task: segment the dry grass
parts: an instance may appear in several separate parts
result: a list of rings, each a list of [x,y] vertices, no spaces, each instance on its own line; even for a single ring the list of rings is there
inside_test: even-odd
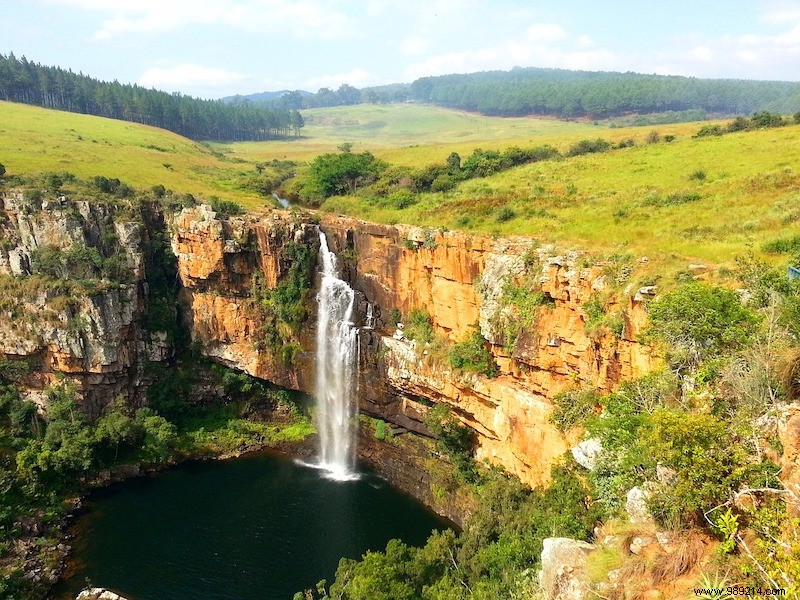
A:
[[[780,370],[780,378],[790,401],[796,401],[800,396],[800,349],[793,349],[786,356],[783,366]]]
[[[706,553],[707,547],[704,536],[698,532],[689,531],[681,533],[679,539],[674,542],[674,549],[657,557],[651,571],[653,580],[657,584],[667,584],[679,578],[693,570],[700,562]]]

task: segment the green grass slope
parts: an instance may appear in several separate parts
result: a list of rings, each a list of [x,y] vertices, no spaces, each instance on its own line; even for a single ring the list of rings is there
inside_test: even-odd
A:
[[[418,203],[403,209],[393,209],[377,201],[359,197],[333,198],[324,203],[324,210],[350,214],[385,223],[399,222],[464,229],[486,234],[532,236],[545,240],[610,252],[628,252],[638,255],[678,256],[699,261],[725,263],[753,248],[757,252],[765,241],[800,233],[800,126],[735,133],[718,137],[691,138],[698,124],[669,128],[679,134],[673,142],[644,143],[648,129],[613,130],[614,137],[622,135],[636,138],[636,147],[522,166],[490,177],[465,181],[453,191],[420,195]]]
[[[92,116],[71,113],[0,101],[0,163],[4,164],[9,175],[29,175],[45,172],[68,171],[84,179],[99,175],[119,179],[131,186],[145,188],[160,184],[177,192],[191,193],[201,197],[215,195],[237,201],[249,207],[263,206],[270,203],[254,194],[237,188],[237,182],[242,174],[253,171],[253,165],[238,159],[228,159],[204,146],[168,131],[138,124]]]
[[[723,264],[752,249],[758,252],[764,242],[800,233],[800,126],[733,133],[718,137],[692,138],[701,125],[694,123],[612,129],[601,125],[532,118],[510,119],[487,117],[418,104],[339,107],[309,111],[302,139],[291,141],[201,145],[163,130],[130,123],[0,102],[0,160],[11,174],[31,174],[46,171],[69,171],[81,177],[116,177],[135,187],[162,184],[176,191],[235,200],[250,208],[269,205],[269,201],[241,188],[241,177],[254,172],[254,165],[276,159],[297,160],[301,166],[319,153],[335,151],[342,142],[353,142],[355,151],[369,150],[390,163],[419,166],[442,161],[453,150],[465,157],[475,148],[500,149],[551,144],[563,152],[580,139],[636,140],[636,147],[522,166],[490,177],[466,181],[450,192],[420,195],[418,203],[400,210],[361,196],[329,199],[323,209],[386,223],[397,222],[462,229],[490,235],[523,235],[608,253],[618,252],[659,257],[671,262],[705,261]],[[652,130],[677,138],[671,142],[645,143]]]
[[[370,150],[389,161],[407,164],[423,164],[437,159],[442,152],[470,150],[478,146],[487,148],[504,147],[516,141],[571,136],[589,136],[598,131],[607,131],[606,127],[583,123],[537,118],[510,118],[490,117],[428,105],[410,103],[406,104],[343,106],[302,111],[306,124],[297,140],[283,141],[213,144],[214,148],[246,160],[268,160],[274,158],[309,160],[318,154],[333,151],[344,142],[352,143],[355,151]]]

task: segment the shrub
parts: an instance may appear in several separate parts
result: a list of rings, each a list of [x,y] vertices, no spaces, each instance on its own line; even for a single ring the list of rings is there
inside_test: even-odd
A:
[[[702,524],[702,512],[719,504],[748,479],[747,456],[724,422],[711,414],[695,414],[674,408],[657,408],[651,413],[623,394],[614,394],[603,398],[604,410],[602,418],[591,419],[588,423],[589,434],[600,439],[603,449],[596,468],[590,476],[597,490],[599,499],[611,513],[623,511],[627,490],[648,480],[654,489],[649,502],[651,513],[662,526],[677,527]],[[673,480],[659,482],[656,467],[671,469],[673,473]]]
[[[647,134],[646,139],[646,143],[653,144],[657,143],[661,141],[661,136],[659,132],[654,129]]]
[[[709,124],[702,127],[695,133],[693,137],[698,138],[714,136],[719,136],[723,134],[722,126],[715,124]]]
[[[452,189],[456,186],[456,182],[451,175],[443,174],[436,177],[432,182],[430,188],[432,192],[443,192],[448,191]]]
[[[735,292],[721,287],[695,282],[691,282],[665,293],[654,300],[650,306],[650,323],[642,339],[663,342],[667,348],[667,357],[671,364],[678,366],[698,365],[702,361],[739,348],[747,344],[759,320],[756,314],[744,307]]]
[[[396,209],[401,210],[418,203],[418,198],[415,194],[408,190],[399,190],[392,193],[386,198],[385,203],[389,206]]]
[[[595,295],[592,299],[584,303],[582,307],[586,315],[585,326],[588,336],[597,337],[605,330],[612,332],[617,338],[621,338],[624,330],[625,321],[623,315],[618,311],[609,312],[604,302]]]
[[[614,146],[608,141],[601,138],[594,140],[582,140],[571,146],[567,153],[567,156],[576,156],[591,153],[605,152]]]
[[[552,398],[554,409],[550,416],[550,422],[556,426],[560,431],[565,432],[574,426],[582,426],[595,412],[600,405],[600,397],[596,390],[587,388],[563,391]]]
[[[419,309],[412,309],[405,324],[404,335],[408,340],[416,340],[425,343],[429,343],[433,341],[435,333],[430,315],[426,311]]]
[[[6,168],[1,162],[0,164],[0,178],[2,178],[6,173]]]
[[[224,200],[217,198],[212,198],[209,203],[212,209],[222,217],[227,217],[240,215],[244,213],[244,209],[238,204],[236,202]]]
[[[677,192],[668,195],[662,198],[656,194],[652,194],[642,201],[642,206],[654,206],[659,207],[676,206],[700,200],[701,196],[698,192]]]
[[[497,222],[506,222],[516,218],[517,215],[513,208],[505,206],[498,210],[496,217]]]
[[[796,235],[788,237],[768,241],[762,245],[762,250],[768,253],[787,254],[791,254],[800,252],[800,235]]]
[[[652,514],[662,525],[677,526],[702,523],[702,511],[713,507],[728,498],[737,485],[740,468],[745,462],[745,456],[741,448],[735,445],[725,424],[712,415],[702,414],[692,414],[677,410],[659,409],[646,419],[639,431],[639,440],[630,450],[631,456],[639,456],[636,462],[653,473],[658,464],[675,470],[675,481],[661,485],[658,493],[652,495],[649,504]]]
[[[425,413],[424,423],[437,439],[437,447],[442,452],[454,463],[460,476],[466,481],[473,481],[477,475],[473,457],[473,451],[475,442],[474,433],[470,428],[462,424],[460,420],[452,414],[452,410],[447,405],[439,404]]]
[[[488,377],[496,377],[499,373],[499,369],[492,355],[486,347],[486,341],[483,337],[478,326],[473,326],[473,333],[468,335],[464,340],[455,344],[449,352],[450,365],[454,368],[469,372],[482,374]]]

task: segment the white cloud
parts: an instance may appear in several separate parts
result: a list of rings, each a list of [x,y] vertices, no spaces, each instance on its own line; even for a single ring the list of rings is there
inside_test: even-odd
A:
[[[190,88],[220,88],[242,83],[248,79],[246,75],[221,69],[205,67],[191,64],[181,64],[174,67],[166,68],[155,67],[147,70],[140,77],[138,83],[145,87],[153,87],[158,89],[174,91]]]
[[[785,2],[775,2],[766,7],[759,16],[759,21],[770,24],[777,25],[784,25],[788,22],[796,22],[800,21],[800,6],[795,2],[783,1]]]
[[[749,34],[738,36],[723,36],[704,40],[686,45],[686,40],[677,39],[673,41],[673,47],[656,58],[654,70],[658,72],[665,72],[704,77],[725,77],[738,78],[798,80],[797,66],[800,62],[800,12],[797,13],[795,22],[783,22],[783,28],[772,35],[761,35]]]
[[[560,25],[550,23],[548,24],[542,23],[532,25],[528,28],[527,33],[529,39],[541,43],[548,43],[563,40],[566,36],[566,32]]]
[[[551,23],[537,23],[528,27],[522,35],[492,46],[485,47],[481,49],[447,53],[429,57],[425,60],[409,66],[406,71],[406,76],[411,79],[424,76],[438,75],[456,72],[470,72],[501,69],[509,69],[515,66],[535,66],[593,70],[612,69],[618,64],[618,58],[612,51],[593,48],[593,42],[586,36],[579,36],[572,39],[561,25]]]
[[[232,28],[253,33],[280,33],[301,38],[331,39],[358,35],[352,20],[344,13],[338,10],[336,0],[116,0],[45,0],[52,3],[107,13],[109,17],[92,38],[96,40],[104,40],[128,33],[160,33],[177,30],[192,25],[225,25]]]
[[[428,41],[418,36],[413,35],[404,39],[401,44],[401,51],[405,54],[411,56],[424,54],[428,49],[430,45]]]

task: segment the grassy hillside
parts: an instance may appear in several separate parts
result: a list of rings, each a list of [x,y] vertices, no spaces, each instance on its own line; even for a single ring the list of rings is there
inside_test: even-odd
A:
[[[736,133],[719,137],[691,138],[698,124],[658,128],[677,136],[673,142],[645,143],[647,130],[613,130],[615,136],[632,136],[638,144],[634,147],[518,167],[490,177],[463,182],[454,191],[419,195],[417,204],[398,210],[365,198],[336,198],[326,201],[324,209],[383,222],[403,222],[433,226],[442,226],[500,235],[520,234],[608,252],[627,252],[637,255],[680,256],[692,260],[725,263],[750,249],[758,250],[765,241],[800,233],[800,126]]]
[[[320,153],[333,151],[344,142],[353,143],[354,150],[370,150],[389,161],[404,164],[421,164],[438,159],[443,151],[445,157],[450,151],[481,146],[487,148],[500,147],[529,140],[568,136],[587,137],[598,131],[607,131],[606,127],[582,123],[561,121],[553,119],[489,117],[427,105],[415,104],[395,104],[391,105],[359,105],[307,110],[302,112],[306,123],[300,139],[291,141],[215,144],[214,148],[232,156],[250,160],[268,160],[275,157],[308,160]]]
[[[132,123],[0,101],[0,163],[5,165],[9,175],[25,175],[51,171],[68,171],[82,178],[89,178],[98,175],[119,179],[132,186],[145,188],[160,184],[175,191],[191,193],[201,197],[215,195],[238,201],[249,207],[263,206],[269,202],[237,187],[242,175],[253,171],[253,165],[223,157],[202,145],[164,130]]]

